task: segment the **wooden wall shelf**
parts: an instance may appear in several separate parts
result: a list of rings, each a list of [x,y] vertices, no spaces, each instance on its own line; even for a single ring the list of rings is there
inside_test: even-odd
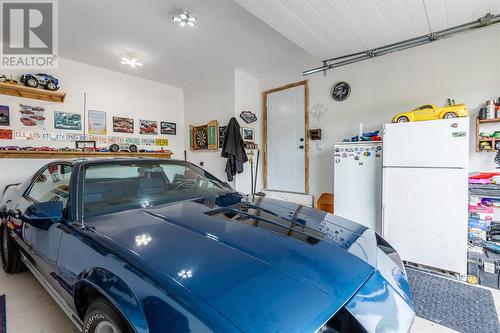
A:
[[[480,119],[477,116],[476,121],[476,152],[495,152],[495,143],[500,142],[500,138],[482,137],[480,135],[481,131],[480,126],[482,124],[487,124],[500,123],[500,118],[486,119]],[[481,142],[486,142],[490,144],[491,149],[482,149],[481,146]],[[500,127],[498,130],[500,131]]]
[[[66,95],[66,93],[58,91],[51,91],[40,88],[33,88],[29,87],[19,84],[12,84],[0,82],[0,94],[8,95],[18,97],[34,99],[42,100],[52,102],[58,102],[63,103]]]
[[[0,150],[0,158],[14,158],[37,159],[62,159],[83,158],[81,157],[90,158],[124,157],[137,157],[160,158],[170,158],[174,154],[168,150],[162,153],[143,153],[139,152],[135,153],[125,152],[119,152],[115,153],[109,152],[92,152],[64,151],[15,151],[17,150],[8,151]]]

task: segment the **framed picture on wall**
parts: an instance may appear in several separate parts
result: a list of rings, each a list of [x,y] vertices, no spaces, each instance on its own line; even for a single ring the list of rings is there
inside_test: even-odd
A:
[[[54,128],[56,129],[71,130],[80,130],[82,129],[81,122],[81,115],[77,113],[71,113],[58,111],[54,111]]]
[[[10,124],[9,110],[9,106],[4,105],[0,105],[0,126],[9,126]]]
[[[101,135],[106,135],[107,133],[106,120],[106,112],[102,111],[92,110],[88,110],[88,133],[90,134]]]
[[[139,120],[140,125],[140,129],[139,134],[148,135],[158,135],[158,130],[157,121],[147,120]]]
[[[170,135],[176,135],[176,123],[170,122],[161,122],[160,127],[161,128],[160,132],[161,134]]]
[[[130,133],[130,134],[134,133],[134,119],[130,118],[118,117],[113,117],[113,132],[122,133]]]
[[[242,131],[243,141],[254,142],[254,128],[242,127]]]

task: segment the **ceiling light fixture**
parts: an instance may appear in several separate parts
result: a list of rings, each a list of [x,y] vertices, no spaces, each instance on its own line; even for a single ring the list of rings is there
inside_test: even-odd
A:
[[[122,57],[121,60],[121,64],[123,64],[131,66],[133,68],[138,67],[142,67],[143,65],[142,63],[138,62],[139,61],[135,58],[130,58]]]
[[[187,26],[196,27],[197,23],[197,18],[193,16],[191,16],[191,12],[186,9],[182,9],[178,14],[173,16],[172,19],[175,22],[179,23],[180,28],[181,27],[185,27],[187,24]]]

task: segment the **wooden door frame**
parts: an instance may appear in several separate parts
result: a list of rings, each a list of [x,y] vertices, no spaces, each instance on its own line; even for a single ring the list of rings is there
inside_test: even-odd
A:
[[[305,163],[305,194],[309,194],[309,117],[308,113],[309,97],[309,89],[308,80],[304,80],[298,82],[289,84],[276,88],[271,89],[263,92],[262,95],[262,103],[263,125],[263,151],[264,173],[264,190],[267,190],[267,175],[268,177],[267,168],[268,164],[267,155],[267,97],[269,94],[281,91],[300,86],[304,85],[304,103],[305,131],[304,135]]]

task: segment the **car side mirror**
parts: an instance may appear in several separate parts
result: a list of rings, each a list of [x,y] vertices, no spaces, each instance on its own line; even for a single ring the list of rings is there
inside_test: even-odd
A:
[[[27,223],[35,227],[40,229],[47,230],[52,223],[58,223],[61,221],[63,214],[63,205],[61,201],[49,201],[45,202],[35,203],[28,207],[22,216],[22,219]]]

